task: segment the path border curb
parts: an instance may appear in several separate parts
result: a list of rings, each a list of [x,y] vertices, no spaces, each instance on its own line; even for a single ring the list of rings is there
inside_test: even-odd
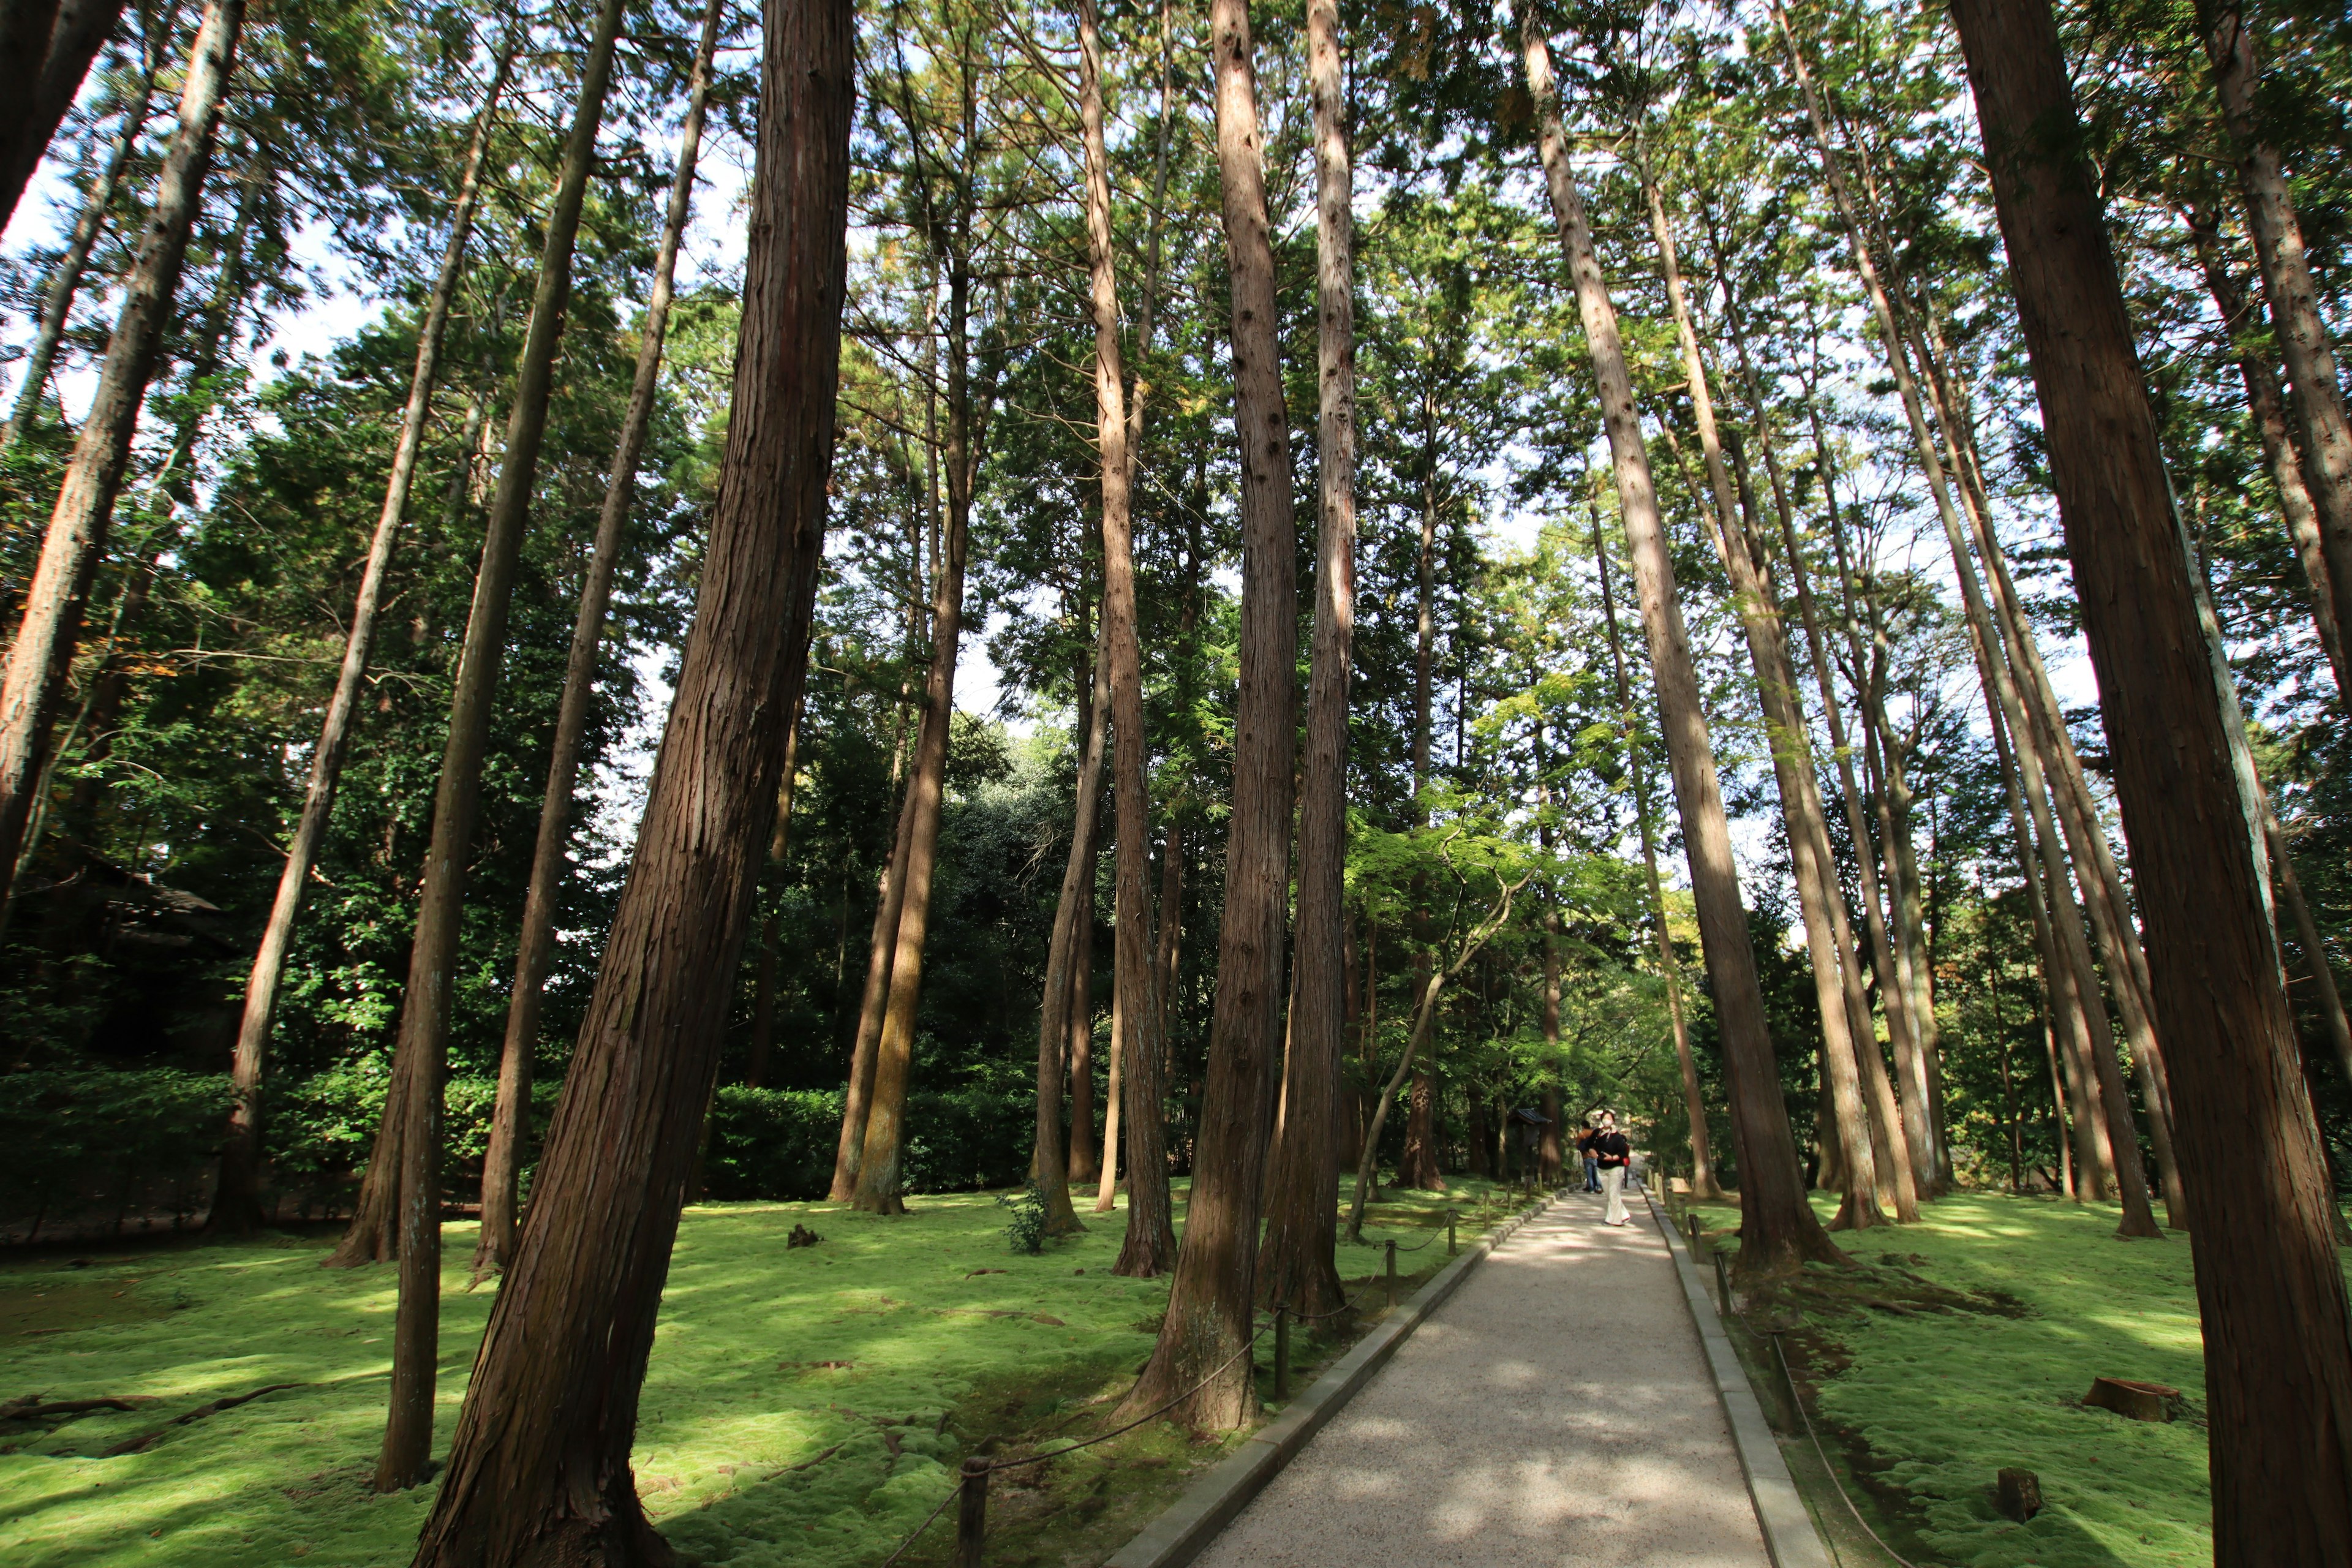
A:
[[[1675,1262],[1686,1305],[1702,1342],[1769,1553],[1776,1568],[1832,1568],[1832,1560],[1763,1413],[1762,1403],[1739,1360],[1686,1242],[1647,1191],[1644,1199]]]
[[[1203,1476],[1106,1563],[1103,1568],[1181,1568],[1192,1563],[1330,1419],[1368,1383],[1428,1316],[1454,1292],[1466,1274],[1527,1222],[1546,1211],[1560,1195],[1557,1190],[1513,1215],[1471,1245],[1407,1300],[1390,1320],[1370,1331],[1275,1417]]]

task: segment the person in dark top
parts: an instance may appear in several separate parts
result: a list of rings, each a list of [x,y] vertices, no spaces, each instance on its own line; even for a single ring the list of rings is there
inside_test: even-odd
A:
[[[1597,1194],[1601,1191],[1597,1157],[1593,1151],[1593,1144],[1598,1135],[1596,1129],[1587,1125],[1577,1136],[1576,1146],[1582,1162],[1585,1180],[1584,1192]]]
[[[1599,1167],[1606,1200],[1603,1222],[1615,1227],[1630,1223],[1623,1195],[1623,1186],[1631,1156],[1630,1142],[1617,1129],[1613,1113],[1603,1111],[1599,1129],[1592,1141],[1591,1154]]]

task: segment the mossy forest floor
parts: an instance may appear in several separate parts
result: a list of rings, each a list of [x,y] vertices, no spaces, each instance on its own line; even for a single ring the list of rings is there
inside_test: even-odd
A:
[[[1785,1327],[1785,1348],[1837,1476],[1879,1535],[1913,1562],[1986,1568],[2200,1568],[2211,1561],[2201,1341],[2186,1234],[2159,1242],[2117,1240],[2115,1206],[1967,1193],[1925,1205],[1920,1225],[1836,1236],[1862,1271],[1811,1266],[1790,1294],[1742,1304],[1756,1328]],[[1732,1337],[1782,1432],[1782,1448],[1845,1568],[1892,1563],[1856,1526],[1797,1422],[1769,1342],[1735,1330]],[[2179,1419],[2165,1424],[2137,1422],[2080,1403],[2096,1375],[2168,1384],[2185,1396]],[[2037,1472],[2046,1509],[2030,1523],[2013,1523],[1993,1507],[1996,1471],[2009,1467]],[[1737,1208],[1706,1204],[1697,1207],[1710,1244],[1736,1247]]]
[[[987,1194],[915,1198],[908,1217],[884,1220],[822,1204],[715,1204],[688,1210],[676,1247],[633,1457],[641,1496],[681,1554],[713,1567],[877,1565],[949,1491],[962,1455],[1095,1431],[1146,1358],[1166,1304],[1167,1283],[1112,1276],[1126,1215],[1091,1215],[1087,1233],[1030,1258],[1009,1249],[1005,1211]],[[14,1568],[106,1568],[119,1564],[404,1564],[430,1503],[430,1487],[386,1498],[367,1485],[381,1432],[395,1289],[389,1267],[339,1272],[318,1268],[333,1237],[315,1235],[37,1254],[0,1263],[0,1400],[121,1400],[131,1406],[0,1424],[0,1560]],[[1100,1563],[1235,1442],[1155,1424],[1076,1456],[1000,1477],[991,1505],[991,1564]],[[1364,1247],[1341,1247],[1341,1268],[1378,1317],[1383,1240],[1436,1242],[1399,1259],[1407,1288],[1444,1263],[1444,1209],[1463,1208],[1465,1238],[1509,1210],[1472,1181],[1444,1196],[1400,1193],[1369,1210]],[[436,1453],[445,1452],[493,1292],[465,1289],[473,1226],[447,1226]],[[1345,1345],[1337,1336],[1295,1342],[1299,1386]],[[949,1517],[903,1563],[944,1563],[953,1538]],[[787,1249],[786,1234],[804,1223],[825,1238],[816,1247]],[[1271,1397],[1272,1335],[1259,1340],[1262,1394]],[[283,1385],[233,1407],[186,1417],[215,1403]]]

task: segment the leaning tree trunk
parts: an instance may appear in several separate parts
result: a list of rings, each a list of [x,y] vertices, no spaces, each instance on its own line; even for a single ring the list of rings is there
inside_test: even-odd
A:
[[[2246,392],[2249,411],[2263,445],[2267,468],[2279,498],[2283,519],[2309,589],[2315,626],[2336,684],[2339,704],[2352,708],[2352,671],[2326,559],[2317,512],[2299,463],[2290,426],[2285,396],[2257,320],[2222,254],[2215,214],[2194,208],[2186,216],[2186,226]]]
[[[709,978],[733,973],[753,906],[790,717],[802,685],[821,554],[844,296],[855,18],[844,0],[774,0],[768,7],[741,324],[727,445],[694,622],[634,857],[535,1188],[532,1214],[493,1308],[441,1484],[415,1560],[417,1568],[590,1563],[625,1568],[672,1562],[636,1497],[630,1462],[640,1394],[700,1121],[715,1081],[732,989]]]
[[[1085,889],[1095,875],[1097,805],[1108,704],[1097,697],[1091,707],[1076,783],[1072,837],[1048,951],[1039,1024],[1032,1177],[1045,1193],[1047,1234],[1059,1238],[1085,1230],[1074,1213],[1062,1142],[1064,1044],[1070,1035],[1078,991],[1076,969],[1083,954],[1081,919],[1091,919]],[[1094,663],[1093,679],[1097,690],[1106,685],[1109,654],[1106,636]]]
[[[2352,1555],[2352,1321],[2327,1211],[2331,1200],[2252,844],[2243,830],[2243,800],[2158,436],[2095,183],[2081,159],[2082,132],[2048,0],[1957,0],[1953,7],[1980,123],[2102,706],[2130,857],[2139,887],[2160,1036],[2168,1043],[2186,1147],[2232,1152],[2227,1161],[2191,1161],[2185,1181],[2206,1358],[2215,1563],[2226,1566],[2341,1561]]]
[[[583,584],[567,660],[523,913],[480,1194],[480,1232],[472,1268],[476,1279],[501,1270],[512,1257],[544,984],[553,952],[558,898],[564,875],[572,804],[612,583],[634,494],[635,477],[655,410],[677,251],[692,205],[697,161],[710,86],[711,64],[720,27],[724,0],[710,0],[690,71],[688,105],[665,221],[648,290],[633,384]]]
[[[1318,170],[1318,490],[1315,618],[1299,811],[1294,995],[1283,1071],[1281,1137],[1268,1177],[1267,1226],[1257,1266],[1259,1300],[1297,1313],[1328,1315],[1345,1304],[1335,1253],[1342,1041],[1347,984],[1344,875],[1347,847],[1348,727],[1356,561],[1354,331],[1352,304],[1352,181],[1338,0],[1309,0],[1307,45]]]
[[[1296,568],[1289,436],[1278,355],[1274,272],[1247,0],[1212,0],[1211,24],[1224,226],[1231,285],[1235,434],[1241,466],[1240,515],[1244,558],[1230,834],[1213,1017],[1188,1213],[1166,1315],[1154,1352],[1123,1408],[1140,1413],[1175,1401],[1170,1417],[1208,1429],[1243,1426],[1257,1408],[1250,1346],[1268,1095],[1283,1046],[1284,942],[1289,877],[1295,714]]]
[[[1877,268],[1832,144],[1813,81],[1797,43],[1784,4],[1775,0],[1772,11],[1791,67],[1803,93],[1823,175],[1847,235],[1854,265],[1868,294],[1882,343],[1951,553],[1986,684],[1989,708],[1997,704],[2007,724],[2044,864],[2043,888],[2050,901],[2061,961],[2070,965],[2082,1016],[2089,1026],[2087,1057],[2080,1066],[2095,1085],[2123,1209],[2118,1233],[2127,1237],[2162,1237],[2149,1204],[2146,1177],[2137,1159],[2137,1137],[2108,1037],[2111,1033],[2044,784],[2042,740],[2024,710],[2004,640],[1989,610],[1905,348],[1903,332]]]
[[[1683,1000],[1679,963],[1673,945],[1651,814],[1647,770],[1634,726],[1633,708],[1598,508],[1593,515],[1593,545],[1611,656],[1615,699],[1625,745],[1651,911],[1683,1089],[1693,1162],[1691,1195],[1697,1200],[1720,1200],[1725,1194],[1714,1169],[1709,1126]],[[1548,1018],[1557,1002],[1547,1000]],[[1548,969],[1548,986],[1553,983]]]
[[[92,578],[101,557],[142,405],[170,320],[191,230],[200,210],[223,100],[245,17],[245,0],[210,0],[196,32],[179,103],[178,124],[162,166],[154,204],[130,272],[93,402],[65,473],[0,681],[0,906],[8,899],[50,732],[71,665]]]
[[[0,229],[5,229],[58,128],[75,101],[90,66],[118,22],[124,0],[14,0],[0,16],[0,79],[11,83],[7,101],[0,106]]]
[[[2316,512],[2333,603],[2352,605],[2352,423],[2348,423],[2333,346],[2319,304],[2297,210],[2280,152],[2256,118],[2259,65],[2247,8],[2242,0],[2202,0],[2199,18],[2238,173],[2246,217],[2294,395],[2291,401],[2304,439],[2300,454],[2306,486]]]
[[[556,197],[550,214],[530,320],[520,363],[499,480],[486,523],[483,549],[455,683],[392,1076],[406,1079],[404,1113],[396,1128],[388,1115],[370,1172],[383,1160],[385,1139],[396,1140],[399,1303],[394,1323],[390,1416],[374,1480],[380,1492],[415,1486],[428,1474],[437,1347],[440,1249],[441,1100],[466,883],[510,605],[546,423],[555,355],[569,294],[572,260],[624,7],[623,0],[605,0],[592,37]],[[338,1255],[347,1258],[370,1239],[362,1214]]]
[[[828,1202],[847,1202],[853,1198],[863,1157],[867,1117],[901,911],[915,819],[914,795],[910,782],[898,802],[892,847],[880,879],[869,946],[869,962],[851,1053],[843,1118]]]
[[[403,519],[438,375],[440,353],[469,237],[493,117],[516,52],[512,38],[503,47],[473,132],[439,270],[420,328],[411,384],[379,514],[366,556],[335,684],[315,745],[302,806],[248,979],[232,1069],[233,1106],[210,1226],[233,1232],[247,1230],[260,1223],[262,1089],[274,1009],[296,919],[329,822],[373,647],[384,578]]]
[[[144,129],[163,58],[166,32],[160,26],[147,28],[143,67],[136,88],[120,109],[120,127],[102,164],[90,179],[68,245],[49,275],[43,293],[41,312],[12,412],[0,432],[0,451],[4,451],[29,429],[37,418],[73,303],[96,241],[102,231],[127,164]]]
[[[1570,164],[1547,44],[1529,10],[1519,16],[1527,71],[1538,119],[1538,147],[1553,212],[1570,267],[1612,448],[1616,485],[1639,596],[1721,1037],[1741,1161],[1743,1272],[1773,1274],[1807,1261],[1843,1259],[1807,1203],[1796,1147],[1783,1103],[1705,712],[1616,321]]]
[[[948,502],[931,609],[932,644],[915,757],[908,788],[903,885],[857,1173],[850,1202],[862,1212],[903,1213],[900,1185],[906,1110],[944,789],[944,774],[953,712],[953,683],[960,646],[970,521],[982,420],[971,374],[970,322],[971,279],[969,256],[959,247],[949,265],[948,420],[944,447]]]

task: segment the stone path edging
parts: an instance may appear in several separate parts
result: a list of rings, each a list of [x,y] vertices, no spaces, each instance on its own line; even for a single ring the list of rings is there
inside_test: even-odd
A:
[[[1466,1274],[1526,1222],[1551,1206],[1557,1193],[1520,1211],[1474,1243],[1403,1304],[1391,1319],[1370,1332],[1234,1453],[1211,1469],[1108,1562],[1104,1568],[1184,1568],[1276,1476],[1307,1442],[1348,1404],[1432,1312],[1453,1294]],[[1804,1560],[1780,1561],[1780,1568],[1813,1568]]]
[[[1674,1259],[1688,1310],[1700,1337],[1737,1450],[1765,1542],[1776,1568],[1831,1568],[1831,1559],[1764,1415],[1760,1401],[1739,1360],[1686,1242],[1646,1191],[1643,1197]]]

